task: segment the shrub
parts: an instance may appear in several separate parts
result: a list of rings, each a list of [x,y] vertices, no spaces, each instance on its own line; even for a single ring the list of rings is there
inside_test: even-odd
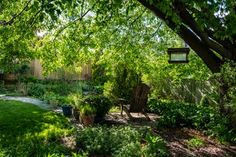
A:
[[[149,100],[149,110],[158,114],[162,116],[159,122],[160,125],[168,127],[192,126],[193,125],[192,118],[193,113],[195,112],[194,107],[192,104],[185,104],[178,102],[164,100],[160,101],[151,100],[150,102]]]
[[[82,106],[80,110],[81,115],[86,115],[84,116],[92,115],[96,113],[96,111],[95,107],[89,104],[86,104]]]
[[[47,90],[58,94],[62,96],[64,96],[70,94],[72,90],[72,87],[69,87],[71,86],[65,83],[59,83],[61,84],[57,83],[59,84],[46,84]]]
[[[139,142],[131,142],[129,143],[121,148],[122,149],[118,149],[116,153],[118,153],[114,156],[119,157],[141,157],[142,155],[142,148]]]
[[[167,150],[166,143],[162,138],[158,136],[154,136],[149,132],[148,134],[147,132],[145,139],[147,143],[143,149],[143,153],[145,157],[150,157],[163,156],[167,156]]]
[[[222,116],[218,110],[212,107],[208,106],[203,106],[194,104],[190,104],[172,101],[163,100],[157,101],[153,99],[149,101],[149,110],[158,114],[162,116],[161,117],[158,122],[158,125],[163,127],[188,127],[197,128],[201,130],[204,130],[204,132],[211,136],[213,136],[217,137],[222,141],[227,141],[235,143],[236,141],[236,131],[230,127],[229,119],[226,117],[222,117]]]
[[[116,127],[114,126],[110,128],[104,126],[90,127],[79,130],[77,137],[77,144],[79,151],[83,152],[87,152],[91,156],[95,155],[97,156],[102,155],[118,157],[121,156],[138,156],[136,157],[145,156],[167,156],[166,147],[166,143],[159,137],[154,135],[147,129],[139,130],[141,129],[136,129],[126,126],[127,127],[122,126]],[[149,140],[151,139],[158,139],[156,140]],[[145,143],[141,142],[145,141]]]
[[[106,97],[102,95],[89,95],[85,97],[83,101],[85,103],[87,103],[95,107],[96,109],[96,117],[103,117],[108,113],[112,106],[112,104],[110,100]]]
[[[28,84],[27,85],[27,92],[29,96],[38,97],[38,98],[42,98],[46,91],[46,86],[42,84],[38,83],[30,83]]]
[[[47,92],[49,91],[45,92],[45,93],[42,99],[48,103],[52,105],[58,105],[59,104],[59,100],[58,100],[60,96],[57,94],[53,92]]]
[[[133,88],[138,84],[141,82],[141,77],[139,73],[134,69],[130,67],[128,67],[124,64],[122,63],[120,63],[114,67],[113,71],[110,76],[108,81],[104,84],[104,93],[110,97],[115,99],[119,98],[123,98],[124,99],[129,100],[131,96]]]

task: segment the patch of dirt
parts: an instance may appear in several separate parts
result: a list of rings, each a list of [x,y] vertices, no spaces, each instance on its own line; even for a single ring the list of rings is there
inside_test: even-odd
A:
[[[123,114],[123,116],[119,113],[109,113],[105,118],[105,119],[104,123],[108,124],[121,125],[126,125],[143,126],[154,127],[156,123],[156,122],[159,118],[159,116],[155,114],[151,113],[149,113],[147,114],[149,119],[148,120],[146,116],[141,113],[131,113],[131,114],[133,118],[132,120],[125,114]]]
[[[166,129],[156,130],[156,133],[160,135],[164,139],[166,140],[168,144],[167,145],[171,154],[171,156],[176,157],[235,157],[236,155],[236,146],[230,146],[219,144],[216,140],[212,139],[198,131],[193,129],[183,128],[179,128],[175,129]],[[188,145],[188,140],[192,139],[193,138],[197,138],[202,140],[204,144],[201,146],[197,148],[193,148]]]

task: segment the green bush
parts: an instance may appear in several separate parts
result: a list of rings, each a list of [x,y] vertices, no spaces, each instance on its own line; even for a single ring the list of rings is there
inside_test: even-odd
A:
[[[131,142],[126,145],[125,145],[116,151],[117,154],[114,156],[119,157],[141,157],[142,155],[142,148],[139,142],[135,141],[137,142]]]
[[[84,152],[88,152],[89,156],[98,155],[102,155],[118,157],[120,156],[124,157],[135,156],[139,157],[142,156],[168,156],[166,149],[166,143],[159,137],[154,135],[147,129],[137,129],[126,126],[127,127],[121,126],[117,127],[113,126],[113,127],[98,126],[93,128],[89,127],[79,130],[77,137],[77,144],[79,151]],[[152,138],[158,140],[149,140]]]
[[[158,136],[153,136],[149,133],[148,133],[145,138],[146,142],[147,140],[147,145],[145,145],[143,152],[144,156],[147,157],[166,156],[167,154],[166,155],[167,150],[165,141],[160,137]]]
[[[45,93],[54,93],[57,95],[63,96],[67,96],[74,93],[81,93],[82,95],[82,89],[85,85],[86,87],[86,83],[80,82],[73,82],[57,81],[42,80],[38,80],[35,82],[30,82],[28,83],[26,82],[28,94],[30,96],[32,96],[40,98],[44,98]]]
[[[92,115],[93,115],[97,112],[96,111],[95,107],[89,104],[87,104],[83,105],[80,109],[80,114],[83,115],[87,116]]]
[[[65,104],[69,104],[67,102],[67,97],[59,95],[59,94],[52,92],[48,91],[50,92],[46,91],[42,99],[48,103],[52,105],[61,106]]]
[[[47,85],[47,90],[54,92],[60,95],[64,96],[77,91],[78,90],[80,90],[76,88],[76,85],[72,84],[62,83],[60,84],[51,84]]]
[[[194,114],[195,110],[194,106],[191,104],[184,104],[182,103],[169,101],[165,100],[161,101],[160,101],[153,100],[149,101],[149,110],[158,114],[162,116],[159,122],[160,125],[168,127],[174,127],[193,126],[194,123],[192,121],[192,115]]]
[[[158,122],[158,125],[163,127],[187,127],[196,128],[202,130],[209,135],[217,137],[223,141],[227,141],[235,143],[236,141],[236,132],[230,125],[228,117],[223,117],[217,109],[209,106],[204,106],[200,105],[183,103],[179,102],[164,100],[162,100],[158,101],[153,99],[149,101],[149,110],[156,113],[160,115],[161,117]]]
[[[30,83],[28,84],[27,85],[27,94],[30,96],[36,97],[38,98],[42,98],[46,91],[46,86],[42,84],[38,83]]]
[[[104,93],[115,100],[118,98],[122,98],[128,100],[130,99],[134,87],[141,82],[141,78],[140,74],[138,74],[136,70],[132,69],[131,67],[127,67],[125,64],[121,63],[120,63],[114,67],[113,71],[110,76],[108,81],[104,84]]]
[[[90,95],[86,96],[83,100],[83,102],[91,105],[95,107],[96,109],[96,117],[103,117],[108,113],[112,106],[112,104],[110,100],[106,97],[102,95]]]

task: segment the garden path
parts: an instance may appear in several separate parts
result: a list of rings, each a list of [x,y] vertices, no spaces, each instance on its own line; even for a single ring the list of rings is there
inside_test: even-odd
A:
[[[52,106],[46,103],[45,102],[35,98],[26,97],[12,96],[8,96],[2,95],[1,94],[0,99],[7,100],[12,100],[19,101],[27,103],[30,103],[35,105],[43,109],[50,110],[54,109],[53,108]]]

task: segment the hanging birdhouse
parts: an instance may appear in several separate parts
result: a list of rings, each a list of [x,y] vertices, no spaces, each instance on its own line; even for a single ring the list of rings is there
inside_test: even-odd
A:
[[[190,49],[188,48],[169,48],[167,52],[168,52],[169,58],[168,62],[171,63],[187,63],[189,62],[188,57],[188,56]]]

